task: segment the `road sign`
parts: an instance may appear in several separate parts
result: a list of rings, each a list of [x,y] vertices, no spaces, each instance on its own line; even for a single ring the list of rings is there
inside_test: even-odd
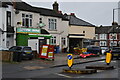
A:
[[[112,54],[111,53],[107,53],[106,56],[106,61],[107,65],[109,65],[111,61]]]
[[[73,58],[72,54],[68,54],[67,56],[68,60],[68,66],[70,69],[73,63]]]

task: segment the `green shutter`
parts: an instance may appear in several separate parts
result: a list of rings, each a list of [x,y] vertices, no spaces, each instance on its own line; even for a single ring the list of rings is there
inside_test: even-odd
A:
[[[28,34],[17,34],[16,37],[16,46],[28,46]]]

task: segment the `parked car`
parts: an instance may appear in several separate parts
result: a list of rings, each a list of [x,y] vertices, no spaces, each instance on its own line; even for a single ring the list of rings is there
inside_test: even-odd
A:
[[[31,47],[25,46],[14,46],[10,48],[9,51],[13,51],[14,52],[13,59],[16,60],[21,61],[22,59],[29,58],[27,59],[32,60],[33,59],[33,55]]]
[[[85,48],[87,48],[87,52],[88,52],[100,55],[102,52],[101,53],[101,48],[98,46],[92,45],[90,45]]]
[[[9,50],[8,48],[3,48],[1,45],[0,47],[0,51]]]
[[[112,55],[112,59],[115,58],[119,59],[120,57],[120,47],[114,47],[112,48],[111,48],[110,52]]]
[[[101,47],[101,51],[103,55],[110,49],[107,47]]]

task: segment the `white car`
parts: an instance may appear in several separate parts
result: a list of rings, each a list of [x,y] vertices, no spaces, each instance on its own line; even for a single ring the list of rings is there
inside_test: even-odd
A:
[[[106,47],[101,47],[102,53],[104,56],[104,53],[110,48]]]
[[[0,51],[5,50],[10,50],[7,48],[3,48],[1,45],[0,47]]]

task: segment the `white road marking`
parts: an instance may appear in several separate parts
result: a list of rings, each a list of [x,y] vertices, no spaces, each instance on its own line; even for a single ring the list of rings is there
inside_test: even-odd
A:
[[[60,76],[67,77],[67,78],[71,78],[73,77],[61,74],[55,73],[56,74]]]
[[[78,77],[74,77],[77,78],[85,78],[85,76],[80,76]]]

